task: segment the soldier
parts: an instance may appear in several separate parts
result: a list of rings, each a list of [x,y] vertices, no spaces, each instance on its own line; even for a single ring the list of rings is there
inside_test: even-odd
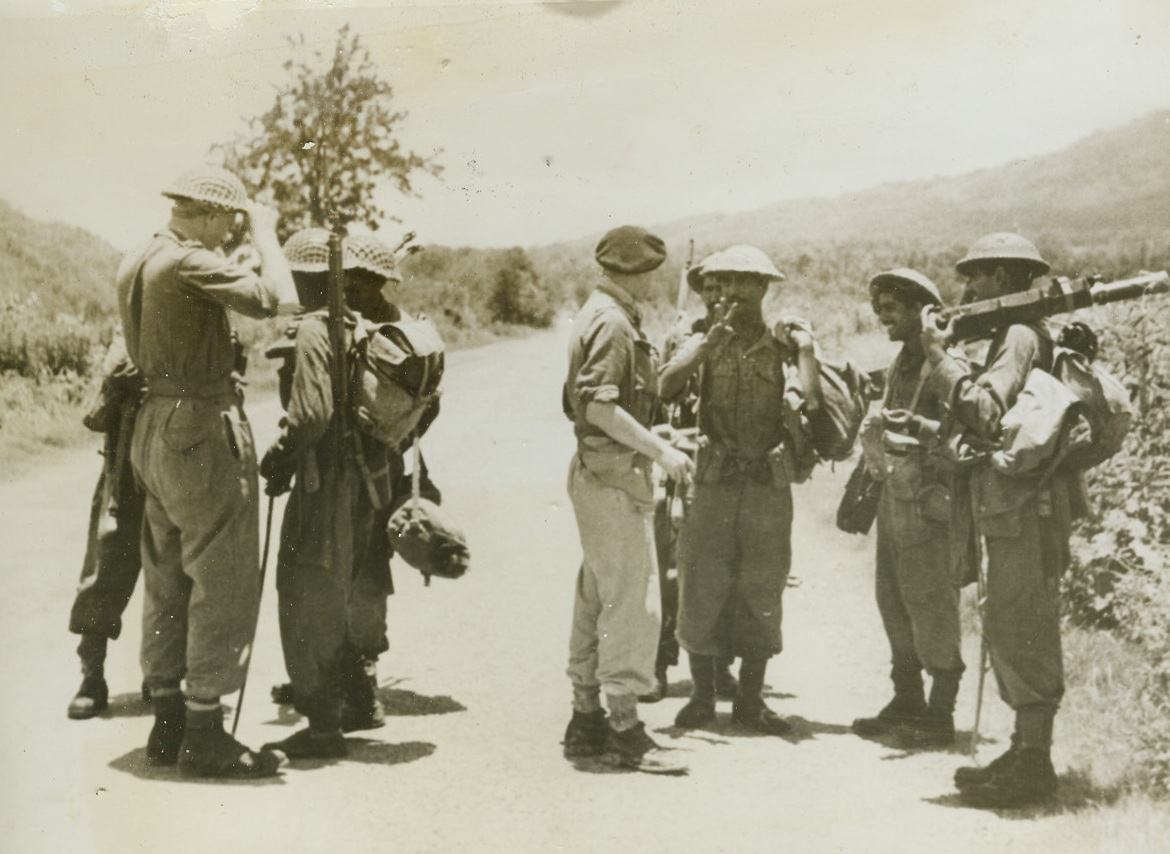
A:
[[[765,254],[755,247],[738,245],[714,254],[701,262],[700,275],[718,285],[732,306],[725,317],[676,355],[662,371],[661,384],[664,397],[671,399],[700,368],[699,422],[702,433],[692,506],[680,536],[680,602],[678,640],[689,656],[694,688],[690,699],[676,716],[676,725],[689,728],[705,726],[715,715],[715,660],[724,652],[743,658],[732,714],[734,722],[766,734],[784,734],[791,726],[767,707],[761,695],[768,659],[781,651],[781,599],[791,565],[792,494],[784,456],[787,437],[784,425],[785,363],[795,362],[811,408],[820,405],[818,365],[811,333],[798,322],[782,322],[771,332],[762,317],[762,302],[771,282],[784,279]]]
[[[637,715],[637,696],[653,689],[656,644],[660,626],[658,578],[653,531],[652,461],[658,463],[668,476],[681,480],[690,474],[690,458],[647,430],[657,403],[656,353],[641,330],[637,301],[646,297],[652,281],[649,274],[665,260],[664,242],[639,227],[623,226],[607,232],[594,251],[603,278],[575,318],[570,338],[569,369],[563,392],[564,410],[573,423],[578,446],[570,467],[568,489],[576,515],[584,555],[576,585],[568,674],[573,685],[573,714],[564,737],[564,754],[568,759],[598,756],[617,766],[655,773],[683,773],[686,767],[671,760],[647,734]],[[609,711],[608,721],[600,700],[603,691]]]
[[[911,269],[899,268],[875,275],[870,282],[871,305],[891,339],[903,345],[888,371],[879,430],[884,439],[875,453],[867,453],[866,464],[882,485],[877,515],[876,600],[891,649],[894,698],[873,717],[855,719],[852,729],[863,736],[876,736],[899,730],[914,747],[942,747],[954,741],[953,712],[963,669],[959,615],[959,585],[951,570],[948,533],[950,472],[939,454],[929,452],[937,446],[939,428],[946,415],[946,401],[924,385],[932,367],[925,359],[921,341],[923,307],[943,305],[936,285],[927,277]],[[929,705],[924,695],[923,668],[932,676]]]
[[[270,347],[269,355],[286,357],[280,372],[282,401],[287,411],[282,433],[264,456],[260,467],[272,496],[287,491],[295,473],[296,483],[285,509],[277,571],[282,643],[291,683],[273,692],[277,699],[292,702],[309,720],[309,727],[265,749],[279,749],[291,758],[329,758],[347,755],[343,732],[384,726],[384,714],[376,695],[376,657],[386,649],[386,597],[392,590],[389,572],[390,548],[385,526],[390,510],[390,496],[402,492],[402,454],[362,435],[351,422],[343,439],[347,447],[340,469],[331,450],[341,423],[334,417],[332,379],[333,358],[323,306],[326,301],[329,232],[313,227],[292,235],[284,246],[302,302],[309,312],[288,330],[295,346]],[[400,281],[391,251],[371,237],[352,237],[345,240],[346,301],[382,323],[398,320],[402,314],[382,296],[382,289],[389,281]],[[351,349],[352,332],[347,328],[345,347]]]
[[[986,556],[986,594],[983,610],[983,630],[1002,699],[1015,710],[1015,728],[1010,749],[987,766],[958,768],[954,781],[962,797],[973,804],[1000,807],[1027,805],[1055,794],[1058,783],[1050,758],[1053,720],[1064,690],[1058,603],[1059,578],[1069,559],[1070,520],[1083,510],[1077,499],[1079,476],[1056,471],[1009,477],[993,469],[985,454],[977,457],[953,491],[952,536],[955,545],[969,555],[979,537]],[[1003,415],[1015,402],[1031,369],[1051,370],[1054,342],[1041,324],[1011,324],[993,333],[983,370],[970,371],[945,350],[950,328],[940,330],[930,308],[924,310],[922,342],[926,358],[933,367],[927,388],[952,406],[953,418],[966,443],[976,452],[994,447]],[[976,240],[955,269],[968,280],[969,294],[978,301],[1027,290],[1034,278],[1050,270],[1032,242],[1016,234],[995,233]]]
[[[84,680],[68,707],[67,714],[70,719],[89,719],[108,708],[108,687],[103,674],[108,640],[120,637],[123,613],[131,597],[141,569],[140,538],[145,496],[133,477],[129,449],[142,394],[142,380],[126,353],[124,339],[118,334],[108,349],[102,366],[103,378],[98,401],[85,418],[86,426],[104,435],[103,466],[94,491],[80,582],[70,614],[69,631],[81,636],[77,651]],[[144,687],[144,701],[149,699]]]
[[[678,534],[671,516],[670,505],[680,490],[673,481],[666,480],[663,492],[655,507],[655,527],[662,606],[662,625],[655,671],[656,685],[653,691],[638,698],[642,702],[657,702],[666,696],[668,686],[667,669],[678,662],[679,647],[676,635],[678,606],[677,554]],[[706,315],[688,322],[680,321],[670,330],[663,345],[662,362],[667,364],[688,339],[704,335],[712,325],[719,322],[724,310],[721,304],[722,290],[714,279],[704,282],[699,265],[687,271],[687,285],[703,299]],[[697,428],[698,390],[697,376],[692,376],[684,386],[677,399],[663,402],[675,404],[670,407],[670,427],[679,430]],[[739,685],[729,669],[735,658],[726,654],[716,656],[716,696],[725,699],[733,699]]]
[[[206,167],[186,173],[163,193],[174,201],[169,226],[123,260],[116,275],[119,305],[129,355],[146,382],[146,393],[135,429],[131,452],[133,468],[146,493],[142,551],[145,592],[142,662],[156,717],[146,748],[150,763],[177,766],[181,775],[245,778],[275,775],[284,757],[270,752],[253,752],[224,732],[221,696],[239,690],[254,634],[259,601],[258,482],[251,430],[244,413],[227,309],[256,317],[269,317],[298,308],[292,279],[275,234],[276,213],[250,202],[240,181],[226,170]],[[245,214],[264,274],[232,264],[218,250],[240,212]],[[185,678],[186,698],[179,685]]]

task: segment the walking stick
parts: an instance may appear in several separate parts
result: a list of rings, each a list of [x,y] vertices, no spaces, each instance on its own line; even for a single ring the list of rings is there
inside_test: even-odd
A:
[[[977,609],[980,619],[980,627],[981,643],[976,708],[969,749],[970,756],[975,759],[978,748],[980,723],[986,674],[988,667],[989,647],[984,623],[985,619],[986,581],[983,561],[985,553],[981,536],[976,535],[977,577]]]
[[[268,501],[266,527],[260,570],[260,594],[262,597],[268,560],[275,497],[270,495]],[[247,680],[252,654],[251,653],[245,663],[243,677],[236,706],[231,732],[232,737],[234,738],[238,727],[246,689]],[[255,647],[255,633],[253,639],[253,654]]]

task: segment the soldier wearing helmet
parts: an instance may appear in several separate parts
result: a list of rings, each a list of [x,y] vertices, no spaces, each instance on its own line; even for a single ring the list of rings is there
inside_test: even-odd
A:
[[[147,384],[130,451],[135,474],[146,493],[142,548],[145,593],[142,662],[156,717],[146,747],[150,764],[175,765],[183,775],[245,778],[275,775],[282,759],[274,753],[251,751],[224,731],[220,696],[239,690],[254,634],[259,602],[259,509],[255,452],[250,427],[244,415],[228,310],[259,318],[297,310],[297,295],[275,233],[276,213],[251,202],[237,177],[222,169],[200,168],[184,174],[163,193],[174,201],[170,223],[147,244],[125,256],[117,272],[118,301],[129,356]],[[219,250],[239,214],[247,216],[252,242],[260,256],[263,273],[232,264]]]
[[[384,713],[376,696],[375,658],[386,649],[386,597],[392,590],[389,572],[390,546],[385,530],[392,495],[407,494],[401,449],[389,448],[350,426],[343,435],[349,449],[340,467],[330,449],[337,431],[345,428],[333,409],[332,351],[325,311],[330,233],[322,228],[308,228],[291,235],[284,247],[300,295],[309,311],[290,325],[282,342],[268,350],[269,357],[281,357],[281,399],[287,413],[278,436],[259,465],[271,496],[291,490],[282,523],[277,568],[281,638],[290,684],[273,689],[274,700],[292,703],[309,721],[309,727],[264,748],[281,751],[291,759],[336,758],[348,754],[343,733],[384,726]],[[372,236],[350,236],[343,241],[346,304],[353,322],[346,326],[345,345],[350,348],[354,322],[397,322],[403,315],[381,292],[389,282],[400,281],[392,251]],[[424,489],[437,501],[437,493],[427,481]],[[381,507],[375,507],[372,496],[379,495]]]
[[[697,374],[699,387],[699,425],[704,441],[699,448],[692,507],[680,534],[679,561],[680,593],[678,641],[688,653],[694,686],[692,696],[676,717],[676,725],[691,728],[707,725],[715,717],[715,659],[724,654],[742,658],[732,715],[735,723],[765,734],[784,734],[791,726],[764,703],[762,691],[768,660],[781,651],[781,602],[791,565],[792,498],[790,476],[782,458],[789,439],[784,423],[785,367],[794,363],[812,407],[819,406],[819,367],[808,325],[790,320],[779,323],[774,333],[762,317],[762,301],[771,283],[785,278],[760,249],[738,244],[708,257],[698,267],[704,288],[716,284],[730,307],[725,315],[680,350],[661,372],[663,399],[674,399]]]
[[[963,669],[959,615],[959,583],[952,575],[949,557],[950,473],[937,449],[940,424],[946,419],[946,401],[925,385],[930,369],[921,344],[922,310],[943,305],[938,288],[928,277],[912,269],[899,268],[876,274],[868,283],[872,306],[890,339],[903,345],[888,370],[881,412],[866,424],[865,461],[873,477],[882,482],[877,516],[876,599],[891,651],[894,697],[874,716],[854,720],[853,730],[864,737],[898,733],[913,747],[942,747],[954,742],[953,714]],[[923,669],[933,678],[928,703],[925,695]]]
[[[1053,721],[1064,690],[1058,600],[1059,579],[1068,562],[1071,519],[1081,510],[1079,476],[1058,471],[1006,476],[990,466],[985,455],[976,455],[975,463],[957,476],[953,492],[952,541],[963,557],[975,561],[981,544],[986,558],[986,593],[983,611],[983,629],[1002,699],[1015,711],[1015,728],[1010,749],[987,766],[958,768],[954,780],[963,799],[973,804],[1000,807],[1025,805],[1051,796],[1059,785],[1050,758]],[[949,329],[940,329],[929,309],[924,314],[922,344],[932,370],[927,386],[952,406],[952,420],[964,443],[977,452],[995,447],[1003,415],[1017,400],[1032,369],[1052,370],[1054,342],[1041,324],[1010,324],[992,334],[984,368],[973,371],[946,352]],[[996,233],[978,239],[955,267],[967,280],[971,298],[983,300],[1024,290],[1050,267],[1030,241],[1016,234]]]

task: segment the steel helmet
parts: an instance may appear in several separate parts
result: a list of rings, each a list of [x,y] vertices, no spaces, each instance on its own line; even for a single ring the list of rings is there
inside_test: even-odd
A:
[[[298,272],[314,273],[325,272],[329,267],[329,241],[330,233],[327,229],[319,227],[310,227],[296,232],[285,242],[283,249],[291,270]]]
[[[203,166],[186,172],[177,178],[161,195],[174,199],[188,199],[231,211],[245,211],[250,204],[246,189],[237,176],[222,168]]]
[[[999,232],[986,235],[975,241],[968,250],[966,256],[956,264],[956,269],[959,274],[966,276],[971,275],[972,267],[982,261],[1015,261],[1029,264],[1033,277],[1043,275],[1051,269],[1049,264],[1044,260],[1033,243],[1020,235],[1006,232]]]
[[[394,252],[377,238],[367,234],[357,234],[345,238],[344,264],[345,270],[362,269],[396,282],[402,282],[402,276],[398,271]]]
[[[770,281],[782,281],[786,278],[774,265],[765,253],[758,248],[748,245],[735,245],[705,257],[700,264],[688,271],[687,277],[688,285],[696,291],[700,290],[702,276],[716,272],[729,272],[748,273],[764,277]]]
[[[883,291],[892,292],[898,295],[906,295],[921,303],[942,306],[941,294],[934,282],[923,274],[910,268],[895,268],[879,273],[872,277],[869,283],[870,296],[876,310],[878,294]]]

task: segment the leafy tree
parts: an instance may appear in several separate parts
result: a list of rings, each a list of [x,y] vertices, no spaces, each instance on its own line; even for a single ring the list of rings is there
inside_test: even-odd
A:
[[[378,70],[367,49],[347,25],[341,28],[331,58],[307,47],[303,34],[288,39],[294,55],[283,64],[291,79],[277,90],[275,103],[266,113],[249,121],[249,132],[220,147],[226,167],[241,177],[251,193],[263,195],[267,190],[281,215],[280,238],[308,225],[325,225],[332,212],[347,222],[357,221],[375,231],[385,219],[395,220],[373,202],[373,192],[379,182],[388,180],[404,195],[417,195],[410,179],[419,171],[437,176],[442,172],[435,159],[404,150],[399,140],[399,126],[407,114],[392,108],[393,88],[378,76]]]

